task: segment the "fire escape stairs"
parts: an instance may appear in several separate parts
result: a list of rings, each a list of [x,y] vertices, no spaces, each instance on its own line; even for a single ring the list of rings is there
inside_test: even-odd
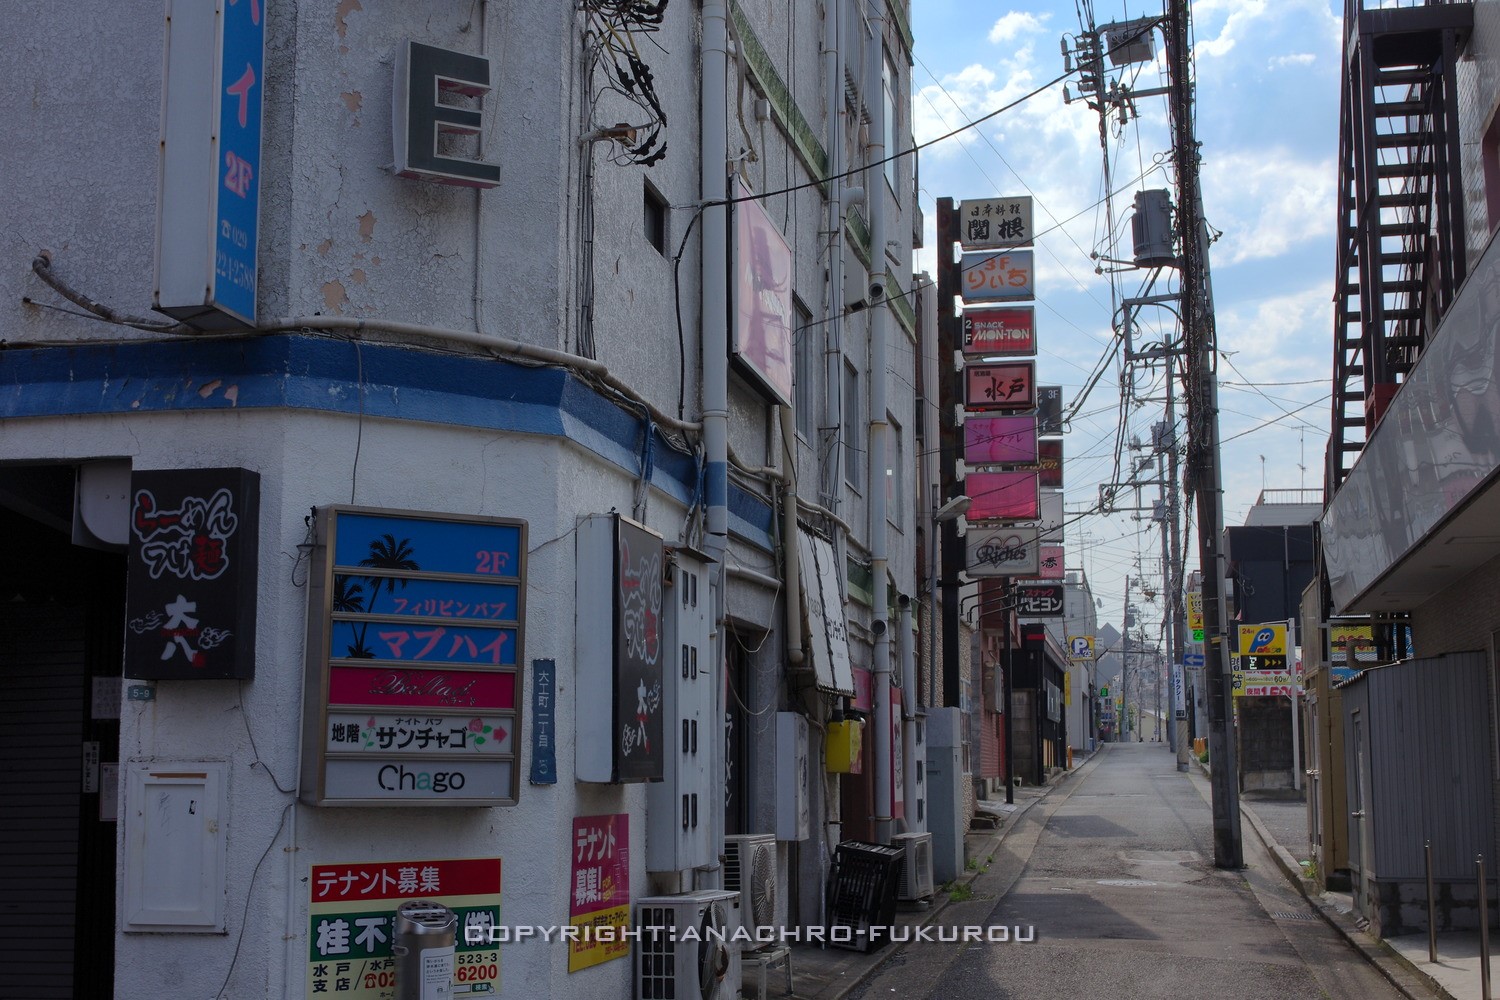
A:
[[[1334,378],[1325,499],[1330,499],[1347,476],[1399,386],[1425,347],[1431,319],[1447,308],[1465,272],[1454,65],[1472,24],[1471,3],[1436,3],[1404,8],[1365,8],[1376,0],[1347,0],[1345,70],[1340,128],[1339,251],[1335,287]]]

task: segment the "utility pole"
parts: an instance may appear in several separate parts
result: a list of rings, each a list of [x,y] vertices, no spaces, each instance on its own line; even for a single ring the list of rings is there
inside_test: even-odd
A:
[[[1189,22],[1190,0],[1168,0],[1166,32],[1174,162],[1178,184],[1177,212],[1181,259],[1181,300],[1187,361],[1188,475],[1192,478],[1197,504],[1205,635],[1205,671],[1207,684],[1215,865],[1226,870],[1244,867],[1234,745],[1228,730],[1229,683],[1230,679],[1223,601],[1224,567],[1220,550],[1222,535],[1222,487],[1219,451],[1215,330],[1209,278],[1206,231],[1201,206],[1198,145],[1194,131]]]
[[[1167,377],[1166,430],[1168,499],[1167,522],[1169,529],[1169,551],[1170,559],[1167,582],[1171,631],[1171,669],[1174,673],[1172,729],[1176,736],[1175,747],[1178,772],[1188,772],[1188,727],[1185,701],[1187,690],[1184,656],[1186,630],[1184,584],[1181,573],[1181,540],[1179,534],[1179,469],[1175,417],[1175,362],[1169,355]]]

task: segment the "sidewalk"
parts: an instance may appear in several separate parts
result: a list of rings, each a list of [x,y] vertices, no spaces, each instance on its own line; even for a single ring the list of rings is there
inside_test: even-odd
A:
[[[879,966],[904,950],[905,944],[891,944],[866,954],[836,947],[820,948],[814,945],[800,944],[790,948],[794,995],[797,1000],[840,1000],[873,974]],[[965,855],[972,865],[955,879],[955,886],[968,886],[983,872],[985,859],[994,855],[1002,842],[1025,814],[1060,783],[1070,780],[1095,754],[1075,758],[1073,768],[1052,779],[1046,787],[1023,786],[1015,789],[1013,806],[991,800],[985,802],[985,813],[994,814],[997,810],[1005,817],[996,830],[970,830],[965,837]],[[895,925],[899,928],[918,928],[935,923],[950,902],[949,893],[939,887],[925,910],[903,909],[898,905]],[[766,974],[766,997],[784,997],[785,973],[778,969]],[[746,995],[754,995],[755,976],[747,975],[744,984]]]
[[[1242,818],[1266,847],[1287,879],[1313,904],[1327,921],[1408,997],[1425,998],[1434,995],[1459,1000],[1481,1000],[1481,985],[1478,932],[1440,932],[1437,939],[1438,963],[1429,962],[1427,934],[1377,939],[1363,930],[1363,922],[1355,918],[1350,892],[1322,892],[1316,882],[1305,877],[1301,862],[1311,857],[1307,835],[1306,804],[1300,796],[1290,793],[1241,792],[1240,807]],[[1500,983],[1492,978],[1492,990],[1500,991]],[[1206,774],[1211,769],[1206,765],[1199,765]]]

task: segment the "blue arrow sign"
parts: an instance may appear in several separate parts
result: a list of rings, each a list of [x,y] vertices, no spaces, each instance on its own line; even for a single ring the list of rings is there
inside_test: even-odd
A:
[[[1183,658],[1185,667],[1203,667],[1205,664],[1204,655],[1200,653],[1186,653]]]

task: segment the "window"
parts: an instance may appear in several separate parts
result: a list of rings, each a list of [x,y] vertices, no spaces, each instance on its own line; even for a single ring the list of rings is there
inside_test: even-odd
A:
[[[887,417],[888,424],[886,454],[886,519],[899,531],[904,531],[906,520],[905,506],[906,488],[902,427],[888,412]]]
[[[897,194],[899,190],[898,172],[900,160],[893,158],[898,151],[897,141],[900,107],[894,96],[901,77],[888,51],[884,55],[884,65],[882,77],[884,109],[884,154],[887,158],[884,167],[885,176],[893,194]]]
[[[794,402],[798,435],[809,442],[816,441],[817,374],[821,363],[822,325],[813,326],[811,314],[800,300],[793,298],[797,325],[795,347]]]
[[[649,182],[643,182],[644,206],[644,234],[648,242],[662,255],[666,256],[667,214],[667,203],[665,198],[660,195]]]
[[[844,477],[846,482],[858,492],[862,479],[862,457],[865,451],[860,445],[865,430],[862,415],[859,372],[846,358],[845,362],[843,396],[843,422],[842,435],[844,459]]]

